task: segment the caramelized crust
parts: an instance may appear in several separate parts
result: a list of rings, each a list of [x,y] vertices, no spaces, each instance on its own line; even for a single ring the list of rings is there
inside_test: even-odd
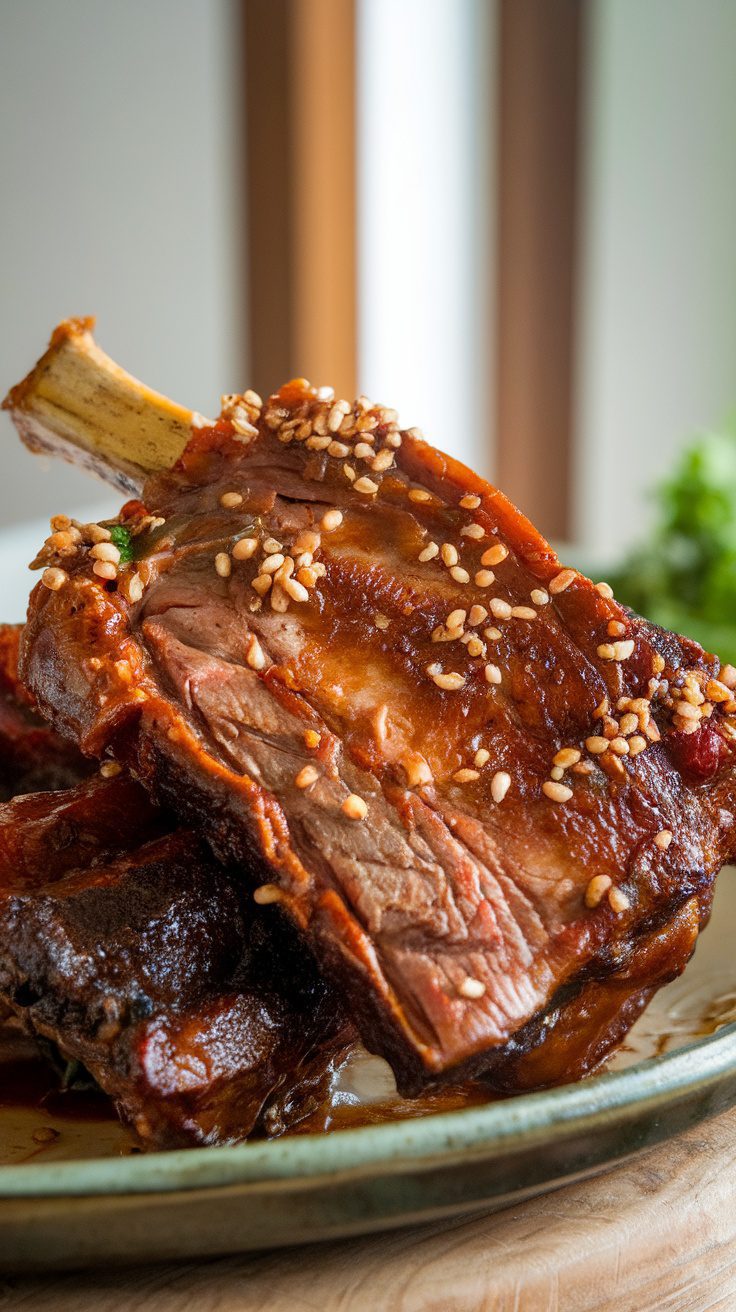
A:
[[[628,614],[604,587],[562,567],[547,543],[498,491],[399,426],[394,413],[360,400],[351,408],[297,381],[262,405],[254,394],[228,399],[217,425],[196,430],[175,470],[150,479],[139,501],[124,507],[113,545],[83,541],[73,555],[42,560],[54,574],[33,595],[23,647],[23,674],[46,713],[88,753],[112,752],[185,821],[203,831],[219,857],[258,871],[258,901],[280,903],[345,996],[366,1044],[389,1058],[403,1091],[415,1092],[429,1081],[486,1071],[500,1085],[547,1083],[581,1073],[605,1055],[662,980],[682,967],[691,950],[716,871],[733,850],[733,691],[736,674],[691,643]],[[652,946],[666,940],[672,947],[671,970]]]

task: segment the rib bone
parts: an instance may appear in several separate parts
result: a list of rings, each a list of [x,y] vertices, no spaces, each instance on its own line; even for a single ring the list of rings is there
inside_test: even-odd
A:
[[[137,492],[148,473],[172,467],[186,445],[194,417],[194,413],[147,387],[116,365],[96,344],[92,336],[93,318],[64,320],[54,331],[48,349],[28,376],[11,390],[2,405],[9,411],[24,443],[32,452],[52,454],[84,468],[126,492]]]

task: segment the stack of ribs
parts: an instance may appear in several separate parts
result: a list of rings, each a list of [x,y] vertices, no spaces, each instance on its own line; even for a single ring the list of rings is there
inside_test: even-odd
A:
[[[6,802],[1,823],[8,840],[0,930],[0,990],[36,1029],[82,1060],[149,1143],[222,1142],[250,1134],[296,1071],[314,1082],[355,1037],[388,1062],[405,1099],[471,1079],[504,1094],[574,1080],[599,1067],[660,986],[682,971],[709,916],[715,876],[734,851],[736,669],[620,607],[609,588],[561,565],[549,545],[500,492],[399,424],[396,412],[359,397],[353,405],[297,379],[264,402],[253,392],[223,397],[220,419],[209,421],[140,386],[98,350],[86,320],[59,326],[45,356],[5,402],[23,439],[33,450],[54,451],[102,473],[130,496],[116,520],[86,526],[58,515],[35,563],[44,572],[31,597],[19,655],[22,684],[57,733],[117,776],[84,782],[70,793]],[[14,836],[39,823],[76,833],[40,871],[17,854]]]

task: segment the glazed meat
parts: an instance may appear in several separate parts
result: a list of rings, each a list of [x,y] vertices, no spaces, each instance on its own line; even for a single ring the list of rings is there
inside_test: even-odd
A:
[[[344,998],[367,1046],[390,1060],[402,1092],[414,1093],[429,1082],[480,1073],[503,1088],[536,1086],[583,1074],[618,1041],[656,988],[682,969],[708,916],[714,876],[733,851],[735,671],[684,639],[657,629],[618,606],[607,587],[561,566],[550,546],[497,490],[398,425],[396,414],[360,398],[352,407],[299,380],[262,404],[254,393],[228,398],[218,423],[197,425],[174,470],[153,475],[101,543],[91,531],[72,544],[47,543],[44,580],[33,593],[23,646],[23,674],[46,715],[88,754],[113,754],[248,880],[257,871],[256,901],[284,909]]]
[[[0,801],[4,801],[18,793],[30,793],[69,787],[90,774],[95,768],[79,751],[75,745],[60,738],[38,714],[31,697],[19,682],[17,668],[20,625],[0,625]]]
[[[190,832],[172,829],[134,781],[122,776],[85,782],[74,790],[22,798],[0,806],[0,996],[40,1040],[51,1040],[65,1057],[82,1062],[147,1147],[165,1147],[234,1142],[249,1136],[270,1099],[278,1097],[279,1129],[289,1128],[290,1118],[299,1119],[309,1094],[325,1085],[331,1066],[352,1038],[309,959],[287,929],[265,921],[258,908],[244,908],[241,890]]]

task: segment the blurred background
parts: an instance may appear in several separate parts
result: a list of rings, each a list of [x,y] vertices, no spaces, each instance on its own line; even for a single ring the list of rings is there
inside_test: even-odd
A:
[[[651,488],[674,476],[687,522],[693,464],[675,465],[697,431],[719,430],[717,454],[706,445],[703,515],[709,529],[714,489],[730,485],[721,521],[732,524],[736,489],[735,440],[719,433],[736,401],[736,5],[733,0],[130,0],[0,0],[0,287],[0,391],[21,377],[35,360],[56,320],[94,312],[99,343],[134,374],[205,414],[216,412],[220,393],[252,386],[263,393],[296,373],[392,404],[436,443],[496,481],[575,561],[617,564],[632,548],[640,564],[673,509],[653,499]],[[6,526],[44,513],[115,502],[74,471],[52,466],[43,474],[4,426],[0,516]],[[688,524],[677,552],[665,551],[653,589],[681,588],[683,567],[698,575],[701,549]],[[708,549],[731,551],[736,598],[736,534]]]

